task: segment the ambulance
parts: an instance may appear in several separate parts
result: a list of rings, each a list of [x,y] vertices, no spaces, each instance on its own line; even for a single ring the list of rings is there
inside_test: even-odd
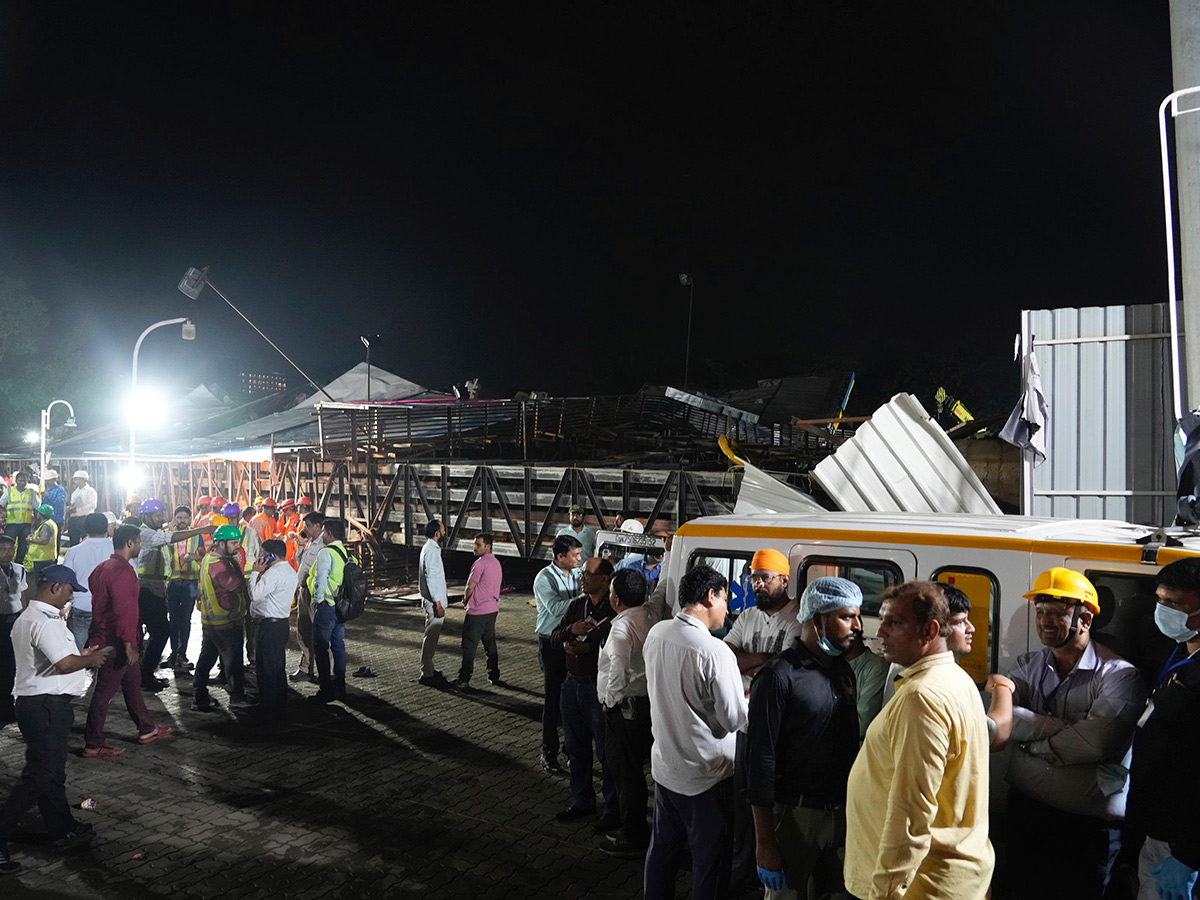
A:
[[[1155,576],[1164,565],[1181,558],[1200,555],[1200,531],[1163,529],[1105,520],[1078,520],[999,515],[877,512],[815,512],[811,514],[722,515],[691,520],[678,528],[665,564],[666,601],[672,612],[678,609],[677,589],[682,575],[697,563],[711,565],[730,581],[731,609],[754,603],[748,584],[750,558],[757,549],[775,548],[790,561],[789,595],[796,598],[814,578],[828,575],[846,578],[861,586],[864,598],[862,613],[865,636],[873,638],[877,630],[881,595],[886,588],[915,578],[950,583],[964,591],[972,602],[970,618],[976,630],[972,653],[960,663],[979,685],[993,672],[1007,672],[1020,654],[1039,648],[1032,604],[1023,598],[1040,572],[1059,565],[1085,573],[1098,590],[1101,609],[1092,626],[1093,637],[1136,665],[1149,681],[1173,645],[1154,626]]]

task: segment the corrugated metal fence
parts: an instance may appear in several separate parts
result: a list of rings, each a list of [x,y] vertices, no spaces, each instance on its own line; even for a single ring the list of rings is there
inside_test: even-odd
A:
[[[1109,519],[1159,525],[1170,524],[1175,509],[1175,476],[1169,323],[1165,304],[1028,311],[1029,325],[1049,409],[1046,462],[1033,471],[1033,515]]]

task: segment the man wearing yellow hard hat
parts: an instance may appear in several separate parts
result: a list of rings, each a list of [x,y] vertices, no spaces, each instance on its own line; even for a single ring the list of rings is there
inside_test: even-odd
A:
[[[1096,589],[1082,573],[1058,566],[1040,574],[1025,597],[1033,603],[1037,634],[1043,648],[1021,655],[1009,676],[1014,685],[1012,736],[1014,747],[1007,774],[1010,784],[1006,836],[1009,859],[1020,862],[1010,866],[1012,896],[1028,900],[1043,898],[1101,898],[1119,848],[1128,784],[1129,751],[1137,721],[1145,705],[1146,689],[1138,669],[1090,637],[1095,618],[1102,612]],[[1055,853],[1046,853],[1046,835],[1053,835]]]

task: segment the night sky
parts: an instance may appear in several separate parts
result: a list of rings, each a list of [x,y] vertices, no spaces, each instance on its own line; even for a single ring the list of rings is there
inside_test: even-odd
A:
[[[493,395],[534,388],[558,394],[612,393],[682,379],[687,298],[677,273],[695,277],[692,385],[714,391],[784,374],[860,372],[850,412],[863,414],[896,390],[913,389],[932,407],[931,388],[942,381],[976,413],[1008,409],[1018,394],[1011,347],[1021,308],[1162,302],[1166,300],[1156,106],[1172,88],[1167,3],[1108,0],[1083,4],[846,4],[482,4],[296,5],[3,3],[0,19],[0,272],[21,278],[51,310],[50,330],[84,329],[103,390],[122,392],[135,336],[157,318],[192,315],[200,337],[191,345],[166,328],[148,340],[141,364],[147,378],[183,385],[287,366],[209,291],[193,303],[175,289],[186,267],[212,264],[212,281],[318,379],[330,379],[363,358],[359,334],[378,333],[372,362],[437,390],[477,375]]]

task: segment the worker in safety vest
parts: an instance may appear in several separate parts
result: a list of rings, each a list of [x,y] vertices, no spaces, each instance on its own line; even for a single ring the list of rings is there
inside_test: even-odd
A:
[[[36,589],[37,577],[41,571],[58,562],[58,527],[52,518],[54,510],[49,504],[43,504],[32,511],[32,531],[29,536],[29,545],[23,567],[29,572],[28,582],[31,587],[30,597]]]
[[[278,538],[278,532],[276,519],[277,511],[276,500],[267,497],[258,507],[258,511],[250,520],[249,525],[256,530],[262,541]]]
[[[319,690],[309,700],[318,704],[346,698],[345,678],[346,654],[344,640],[345,624],[338,621],[335,608],[336,597],[343,580],[348,555],[343,543],[345,536],[345,520],[326,518],[320,539],[324,546],[318,553],[307,578],[307,585],[314,609],[313,630],[313,649],[318,670]],[[330,652],[333,656],[332,673],[330,669]]]
[[[193,528],[198,528],[210,524],[209,521],[212,515],[213,498],[207,495],[203,495],[197,499],[197,511],[192,519],[191,524]]]
[[[240,552],[244,575],[248,577],[255,564],[262,555],[262,539],[256,529],[249,524],[255,515],[254,508],[248,507],[241,512],[240,522],[242,537]],[[254,619],[247,617],[245,624],[246,652],[250,666],[255,664],[255,646],[256,632]],[[230,515],[231,524],[238,522],[238,517]]]
[[[295,513],[295,501],[289,498],[279,504],[278,537],[284,541],[287,548],[287,560],[294,569],[298,569],[297,554],[297,540],[301,525],[300,517]]]
[[[192,667],[187,658],[191,619],[198,594],[198,584],[200,563],[206,553],[203,535],[195,534],[185,540],[164,547],[168,557],[168,569],[167,598],[170,645],[171,651],[166,664],[178,671],[186,671]],[[193,517],[187,507],[181,506],[174,510],[174,529],[186,530],[190,521],[194,522],[198,517]]]
[[[14,484],[0,492],[0,507],[4,507],[7,515],[5,533],[17,540],[17,549],[14,561],[19,564],[23,564],[28,546],[28,539],[31,529],[34,510],[39,506],[37,489],[29,484],[29,473],[23,469],[14,475]]]
[[[212,534],[212,546],[200,563],[198,607],[202,628],[202,643],[194,675],[194,710],[207,711],[218,709],[218,704],[209,697],[208,687],[212,666],[219,658],[226,677],[231,705],[246,706],[242,649],[244,637],[243,628],[249,605],[248,590],[239,555],[242,537],[241,530],[232,524],[218,527]]]

